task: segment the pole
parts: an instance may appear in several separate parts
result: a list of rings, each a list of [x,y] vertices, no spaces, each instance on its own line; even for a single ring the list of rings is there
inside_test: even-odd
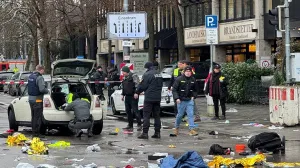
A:
[[[130,47],[123,46],[123,60],[129,60],[130,52]],[[128,7],[129,5],[128,0],[124,0],[123,3],[123,10],[126,14],[128,11]],[[123,41],[128,41],[126,40],[125,40]]]
[[[289,1],[287,0],[285,0],[285,6],[284,10],[285,14],[285,44],[286,60],[286,83],[289,84],[290,84],[291,80],[290,63],[290,27],[289,10]]]
[[[210,47],[210,72],[214,71],[213,70],[213,45],[211,42]]]

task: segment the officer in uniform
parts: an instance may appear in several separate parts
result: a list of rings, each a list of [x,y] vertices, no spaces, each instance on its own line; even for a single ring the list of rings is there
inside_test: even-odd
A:
[[[184,74],[176,79],[175,84],[174,82],[172,93],[173,91],[173,97],[176,102],[178,110],[178,112],[176,118],[174,133],[176,136],[180,132],[178,132],[180,124],[185,113],[187,113],[189,125],[190,132],[189,134],[193,136],[198,135],[198,133],[193,129],[195,128],[193,115],[194,113],[194,105],[195,107],[194,100],[197,95],[196,86],[196,82],[194,78],[193,76],[192,78],[192,69],[190,66],[186,66],[184,70]]]
[[[76,92],[74,95],[73,93],[73,99],[72,103],[68,104],[64,109],[66,111],[74,111],[74,116],[75,114],[74,120],[72,120],[70,121],[68,126],[70,130],[74,133],[76,137],[81,137],[81,136],[83,133],[81,129],[88,129],[88,137],[92,137],[93,136],[92,132],[93,126],[93,118],[90,113],[90,103],[88,99],[80,99],[80,98]]]
[[[143,133],[137,138],[142,139],[148,139],[148,133],[150,125],[150,116],[152,112],[153,114],[154,120],[155,134],[151,137],[154,138],[160,138],[161,121],[160,118],[160,108],[161,96],[163,84],[163,79],[161,75],[158,71],[153,69],[153,65],[151,62],[147,62],[144,67],[148,70],[144,73],[141,83],[138,86],[136,93],[133,97],[138,98],[138,95],[144,92],[145,100],[144,98],[143,119]]]
[[[125,129],[129,131],[133,131],[133,113],[135,114],[137,122],[137,131],[141,131],[142,129],[141,116],[138,110],[138,105],[139,99],[137,96],[135,99],[134,95],[139,83],[139,76],[131,72],[130,71],[129,67],[125,66],[122,68],[122,72],[124,76],[124,78],[122,82],[123,87],[122,92],[122,101],[124,101],[124,96],[125,98],[125,108],[127,115],[128,121],[128,125]]]
[[[97,67],[97,71],[94,75],[94,78],[96,81],[103,82],[107,80],[106,75],[103,71],[101,66],[99,66]],[[101,97],[105,96],[104,95],[103,93],[104,83],[97,83],[95,84],[96,94],[99,95]]]
[[[31,111],[32,121],[31,119],[33,136],[43,137],[41,134],[45,132],[41,132],[41,128],[43,121],[44,123],[43,112],[43,104],[44,94],[46,94],[49,92],[47,88],[46,87],[43,76],[44,72],[44,67],[40,65],[36,65],[36,72],[33,73],[29,76],[28,81],[28,90],[29,100]]]
[[[15,64],[15,66],[13,70],[14,73],[18,73],[19,71],[19,70]]]

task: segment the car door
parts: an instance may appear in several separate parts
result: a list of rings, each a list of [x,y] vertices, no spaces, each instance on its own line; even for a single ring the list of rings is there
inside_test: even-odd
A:
[[[28,94],[27,85],[22,85],[21,88],[21,90],[24,90],[20,97],[14,100],[12,104],[13,104],[15,116],[16,117],[16,121],[31,122],[31,109],[28,100]]]

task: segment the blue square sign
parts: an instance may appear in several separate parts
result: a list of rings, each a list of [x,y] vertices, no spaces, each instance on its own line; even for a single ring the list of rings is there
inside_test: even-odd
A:
[[[216,15],[206,15],[205,18],[205,28],[218,28],[218,16]]]

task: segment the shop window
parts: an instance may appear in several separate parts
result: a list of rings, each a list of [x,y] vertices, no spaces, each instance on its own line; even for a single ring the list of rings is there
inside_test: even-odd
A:
[[[249,59],[251,59],[255,60],[256,58],[255,52],[256,50],[256,45],[254,44],[236,44],[234,45],[230,45],[226,46],[226,62],[231,62],[236,63],[241,62],[245,62]]]
[[[242,16],[242,0],[237,0],[236,3],[236,18],[242,18],[243,14]]]
[[[253,9],[253,8],[252,4],[253,0],[244,0],[244,4],[243,2],[244,8],[243,6],[244,12],[244,17],[249,18],[251,15],[251,9]]]
[[[197,2],[193,3],[183,3],[185,4],[184,9],[185,14],[184,19],[185,27],[187,27],[200,26],[205,24],[205,15],[210,15],[212,10],[211,4],[211,0],[210,1],[200,2],[200,0],[197,4]]]
[[[191,62],[200,61],[200,54],[201,50],[199,49],[191,49],[190,52],[190,60]]]

